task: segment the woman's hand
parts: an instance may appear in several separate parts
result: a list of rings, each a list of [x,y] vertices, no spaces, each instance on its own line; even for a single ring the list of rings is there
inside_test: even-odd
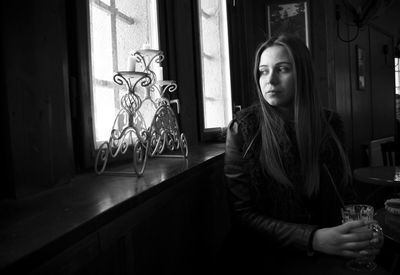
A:
[[[368,228],[369,224],[375,223],[375,221],[366,222],[361,220],[351,221],[335,227],[318,229],[315,233],[312,242],[314,250],[328,254],[349,257],[357,257],[369,255],[372,256],[378,254],[383,244],[383,237],[381,233],[374,232]]]

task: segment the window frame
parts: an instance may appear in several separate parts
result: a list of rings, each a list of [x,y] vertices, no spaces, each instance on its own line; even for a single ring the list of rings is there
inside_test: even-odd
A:
[[[91,74],[90,33],[90,21],[89,0],[82,1],[76,0],[70,2],[70,15],[76,15],[70,25],[74,27],[69,33],[74,32],[75,42],[69,47],[70,73],[71,93],[70,100],[72,112],[73,138],[75,161],[75,165],[77,172],[82,172],[93,166],[96,154],[94,143],[93,122],[91,106]]]
[[[201,142],[199,122],[199,86],[198,70],[199,66],[195,49],[196,32],[194,15],[196,7],[191,0],[182,5],[179,1],[157,0],[157,8],[159,36],[159,46],[166,58],[162,61],[164,80],[175,80],[178,86],[178,90],[170,95],[170,100],[179,99],[181,112],[177,117],[178,123],[181,130],[186,136],[189,146],[189,155],[191,147]],[[73,21],[69,35],[74,39],[69,48],[69,61],[73,65],[70,71],[70,83],[75,82],[75,89],[71,89],[71,109],[75,111],[72,117],[73,131],[73,144],[77,173],[93,171],[95,159],[97,154],[94,144],[93,120],[91,107],[91,67],[89,11],[88,1],[72,0],[68,5],[70,6],[68,20]],[[126,163],[132,161],[131,155],[125,154],[123,159],[115,159],[109,160],[117,164],[121,162]],[[192,59],[188,67],[188,57]]]
[[[226,127],[205,128],[204,105],[203,99],[204,97],[203,89],[202,68],[202,55],[200,31],[201,28],[199,20],[199,1],[201,0],[196,0],[193,6],[194,28],[196,70],[197,86],[198,93],[197,94],[198,108],[199,112],[198,116],[199,118],[199,122],[200,140],[203,142],[224,142],[225,140]],[[234,116],[233,107],[234,106],[233,95],[232,61],[231,32],[230,16],[229,11],[230,1],[226,1],[227,28],[229,57],[230,67],[230,73],[231,100],[231,105],[232,117]]]
[[[69,48],[69,58],[71,65],[70,74],[71,92],[70,99],[72,114],[74,154],[77,172],[83,172],[93,169],[98,150],[96,147],[95,135],[92,100],[93,85],[92,84],[92,73],[90,21],[90,0],[75,0],[71,1],[69,11],[71,27],[69,33],[73,41]],[[111,158],[107,161],[112,165],[133,160],[129,152],[126,154],[120,154],[115,158]],[[162,39],[160,24],[160,17],[158,19],[159,28],[158,41],[160,49],[166,44]],[[157,16],[163,16],[160,12],[159,0],[157,0]]]

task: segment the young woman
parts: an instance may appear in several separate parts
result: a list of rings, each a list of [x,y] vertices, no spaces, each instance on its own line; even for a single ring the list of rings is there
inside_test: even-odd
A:
[[[376,255],[380,248],[372,248],[370,244],[378,241],[378,236],[370,230],[359,230],[366,226],[362,221],[357,221],[341,224],[341,199],[348,203],[352,198],[349,166],[343,146],[343,129],[341,120],[337,113],[322,109],[319,99],[319,93],[314,84],[314,74],[309,50],[300,38],[285,35],[270,39],[259,47],[256,53],[254,74],[259,102],[238,113],[236,117],[230,124],[227,131],[225,162],[225,173],[228,185],[233,215],[233,228],[236,233],[232,239],[230,253],[240,260],[236,261],[258,270],[257,263],[263,268],[270,271],[275,265],[290,264],[290,260],[317,252],[327,254],[348,257],[358,257],[362,255]]]

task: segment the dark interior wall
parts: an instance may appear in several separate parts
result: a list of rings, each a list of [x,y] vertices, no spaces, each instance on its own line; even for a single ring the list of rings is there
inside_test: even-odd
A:
[[[332,67],[334,67],[334,71],[329,75],[330,79],[334,79],[334,84],[333,89],[335,90],[336,102],[336,108],[335,108],[340,115],[342,119],[344,124],[344,128],[346,145],[346,149],[351,157],[352,147],[353,134],[352,119],[352,99],[349,88],[350,87],[351,69],[349,65],[350,55],[349,48],[350,50],[350,45],[347,43],[342,43],[336,36],[336,26],[337,22],[335,21],[333,26],[332,31],[335,35],[332,46],[334,54],[333,55]],[[348,36],[348,30],[344,29],[341,33]],[[335,4],[333,0],[333,6]]]
[[[356,30],[354,26],[347,26],[340,21],[340,35],[342,39],[351,40],[356,37],[352,42],[342,42],[336,34],[334,50],[334,73],[336,96],[336,108],[344,120],[347,145],[353,168],[368,165],[363,146],[368,144],[372,140],[395,135],[395,126],[394,122],[395,114],[394,96],[393,39],[395,35],[392,28],[383,24],[378,27],[374,20],[361,28],[358,36],[355,36]],[[356,46],[364,49],[366,81],[365,90],[357,89]],[[379,14],[379,18],[394,13],[388,9]],[[345,11],[340,7],[341,16],[345,18]],[[382,49],[387,45],[387,53]],[[333,2],[340,5],[341,0]],[[390,8],[397,8],[393,4]],[[335,20],[335,34],[337,23]],[[392,15],[391,19],[395,21]]]
[[[68,68],[66,38],[65,1],[61,0],[53,1],[42,0],[28,3],[7,2],[3,6],[2,30],[4,38],[2,44],[3,69],[5,74],[2,93],[8,98],[0,104],[8,109],[8,128],[4,132],[9,135],[10,143],[6,145],[10,147],[13,168],[11,184],[14,188],[6,196],[23,196],[62,182],[67,179],[73,174],[74,166],[72,155],[72,149],[70,117],[68,97]]]
[[[381,29],[385,29],[384,30],[395,38],[395,42],[399,42],[400,40],[400,20],[398,20],[398,17],[400,9],[400,1],[396,0],[392,0],[388,8],[379,13],[377,17],[375,17],[372,21],[373,24]]]
[[[372,111],[372,139],[377,139],[395,135],[395,91],[394,70],[393,37],[377,28],[372,27],[369,29],[370,53],[370,76]]]
[[[332,101],[334,92],[332,88],[329,85],[328,69],[330,69],[328,61],[329,61],[329,46],[328,42],[329,36],[329,25],[331,21],[331,12],[332,10],[328,3],[324,1],[319,1],[311,0],[309,3],[310,37],[310,48],[314,63],[316,84],[321,97],[322,105],[328,108],[333,108],[334,101]]]
[[[2,127],[2,131],[0,137],[0,141],[3,146],[0,147],[0,153],[5,161],[0,167],[0,172],[3,176],[2,180],[2,184],[0,186],[0,199],[7,197],[13,197],[14,191],[14,185],[13,187],[14,179],[14,168],[11,144],[10,127],[8,105],[8,96],[6,87],[6,72],[7,70],[5,66],[0,66],[0,108],[0,120]],[[0,11],[0,36],[4,39],[6,33],[5,24],[5,16],[4,7]],[[0,64],[5,64],[5,47],[4,43],[0,43]]]
[[[368,144],[372,136],[372,131],[373,127],[372,120],[373,118],[371,96],[371,79],[366,76],[365,86],[365,90],[357,90],[357,78],[356,74],[357,70],[356,65],[356,45],[364,50],[365,58],[365,71],[368,72],[371,68],[369,57],[370,52],[369,43],[369,33],[367,28],[360,30],[359,36],[354,42],[350,43],[348,48],[349,54],[348,65],[350,69],[350,86],[349,95],[351,96],[352,120],[352,134],[353,138],[352,143],[352,147],[353,165],[357,166],[364,165],[362,158],[362,144]]]

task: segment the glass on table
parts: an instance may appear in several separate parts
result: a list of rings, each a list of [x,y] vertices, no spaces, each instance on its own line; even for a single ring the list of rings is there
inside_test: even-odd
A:
[[[346,205],[341,209],[342,217],[342,223],[358,220],[373,221],[374,213],[374,207],[370,205],[362,204],[352,204],[350,205]],[[346,265],[351,269],[357,271],[373,271],[376,267],[376,263],[374,262],[375,256],[365,255],[360,257],[349,260]],[[381,227],[376,223],[371,223],[360,229],[361,233],[366,230],[370,230],[379,234],[379,240],[383,242],[383,235]],[[380,243],[371,244],[369,245],[372,247],[379,245]]]

